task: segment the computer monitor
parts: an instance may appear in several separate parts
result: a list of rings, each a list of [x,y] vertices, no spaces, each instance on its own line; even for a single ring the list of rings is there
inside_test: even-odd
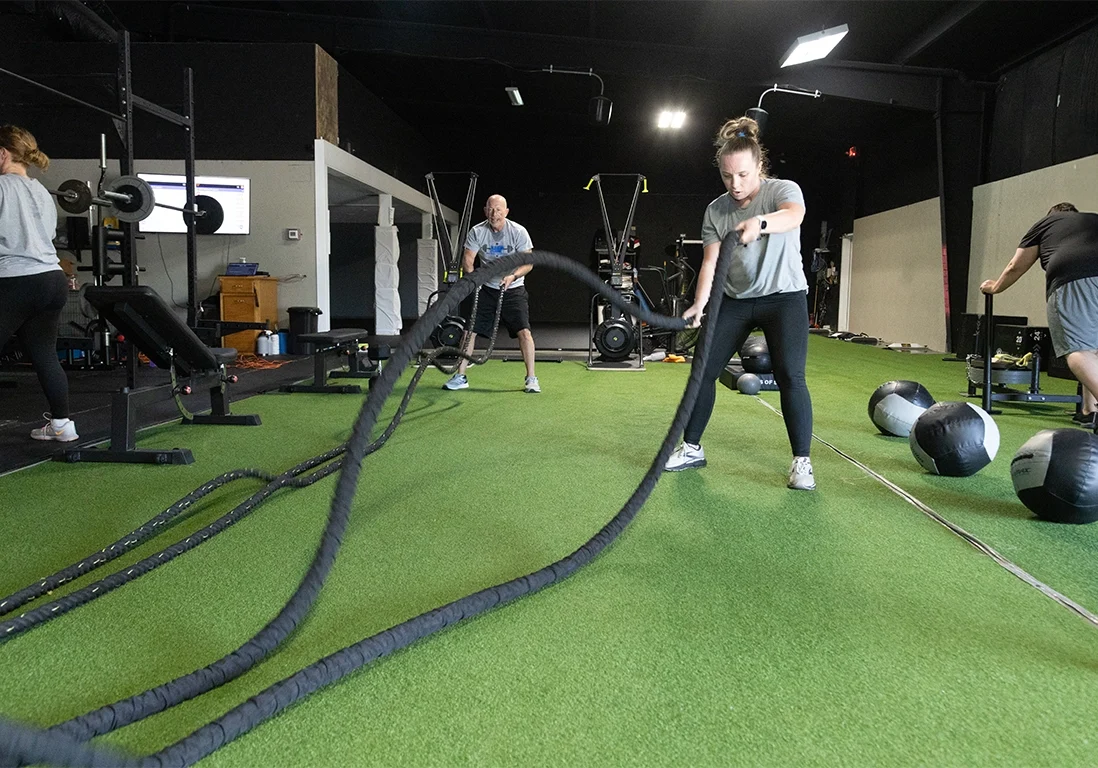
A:
[[[216,199],[222,206],[224,213],[223,225],[213,234],[249,234],[250,224],[250,179],[235,177],[195,176],[196,195],[205,195]],[[147,182],[152,188],[155,202],[182,208],[186,206],[186,179],[185,175],[138,173],[139,177]],[[186,233],[184,214],[179,211],[155,206],[151,215],[138,223],[139,231],[143,233]]]

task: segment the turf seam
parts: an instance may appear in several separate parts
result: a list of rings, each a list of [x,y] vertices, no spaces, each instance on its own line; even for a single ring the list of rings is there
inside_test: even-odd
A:
[[[833,444],[823,439],[813,432],[813,439],[839,455],[915,507],[932,519],[958,536],[991,559],[1014,576],[1079,616],[1094,626],[1098,628],[1098,616],[1080,604],[1041,581],[1031,574],[962,527],[950,521],[921,500]],[[764,400],[756,396],[756,400],[777,414],[782,415],[780,410]]]

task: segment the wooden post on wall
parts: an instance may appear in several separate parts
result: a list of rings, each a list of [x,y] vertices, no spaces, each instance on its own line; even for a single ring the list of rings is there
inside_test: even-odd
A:
[[[317,45],[316,50],[316,138],[324,140],[339,147],[338,128],[338,63],[325,51]]]

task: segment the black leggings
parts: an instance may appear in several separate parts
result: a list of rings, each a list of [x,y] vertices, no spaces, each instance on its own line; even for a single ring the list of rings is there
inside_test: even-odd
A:
[[[684,432],[684,441],[698,445],[713,411],[718,377],[733,354],[740,349],[754,328],[761,328],[765,335],[776,381],[779,387],[782,410],[788,436],[794,456],[809,456],[812,430],[812,405],[805,378],[809,326],[806,296],[803,292],[774,294],[754,299],[723,299],[718,314],[713,347],[710,352],[698,398]]]
[[[24,351],[30,358],[49,403],[50,415],[55,419],[69,418],[68,385],[66,375],[59,362],[56,345],[60,315],[67,302],[68,286],[65,274],[59,269],[27,276],[0,278],[0,347],[14,333],[18,336]]]

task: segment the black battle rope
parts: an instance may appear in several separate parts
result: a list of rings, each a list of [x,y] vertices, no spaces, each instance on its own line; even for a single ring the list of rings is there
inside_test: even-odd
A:
[[[497,339],[502,308],[504,292],[501,288],[497,301],[493,324],[493,328],[487,349],[481,357],[469,356],[464,353],[468,334],[475,334],[475,328],[477,312],[481,291],[479,286],[474,295],[474,299],[470,315],[470,328],[464,331],[460,343],[459,358],[464,358],[472,365],[480,365],[487,361],[493,351]],[[445,353],[449,358],[455,349],[454,347],[443,347],[434,353],[434,366],[448,375],[455,373],[460,368],[460,362],[450,366],[439,362],[439,357]]]
[[[71,739],[0,719],[0,754],[20,762],[47,762],[71,765],[190,765],[319,687],[339,679],[367,663],[456,622],[538,590],[570,575],[612,542],[636,514],[653,489],[693,407],[716,323],[707,322],[683,397],[667,435],[645,477],[623,508],[599,533],[572,554],[536,572],[481,591],[407,621],[314,663],[159,753],[142,760],[123,763],[112,753],[81,747]],[[613,303],[626,304],[614,291],[576,262],[548,252],[537,251],[505,257],[456,284],[445,302],[439,302],[420,319],[371,390],[354,427],[337,486],[327,525],[314,558],[298,589],[277,617],[249,642],[221,661],[231,659],[264,639],[263,635],[278,624],[288,624],[287,634],[304,616],[334,562],[348,518],[369,436],[381,408],[400,374],[446,312],[486,279],[523,264],[550,266],[572,274]],[[721,247],[710,304],[714,318],[719,308],[734,242],[734,232]],[[634,306],[623,306],[648,323],[678,330],[686,325],[681,319],[663,317]]]
[[[185,504],[209,493],[216,487],[239,477],[252,476],[270,480],[266,486],[233,509],[207,526],[162,550],[97,582],[0,624],[0,644],[43,623],[84,605],[144,575],[212,538],[246,517],[282,487],[305,488],[333,473],[341,466],[341,460],[303,478],[302,473],[342,455],[347,450],[345,443],[325,453],[312,458],[279,475],[273,475],[257,470],[237,470],[222,475],[206,484],[139,528],[133,533],[98,553],[14,594],[10,599],[31,594],[24,602],[44,593],[43,585],[58,580],[60,584],[70,580],[59,575],[82,568],[83,573],[95,569],[159,532],[155,527],[181,511]],[[384,445],[399,424],[426,365],[422,365],[415,374],[398,410],[383,433],[367,449],[367,456]]]

